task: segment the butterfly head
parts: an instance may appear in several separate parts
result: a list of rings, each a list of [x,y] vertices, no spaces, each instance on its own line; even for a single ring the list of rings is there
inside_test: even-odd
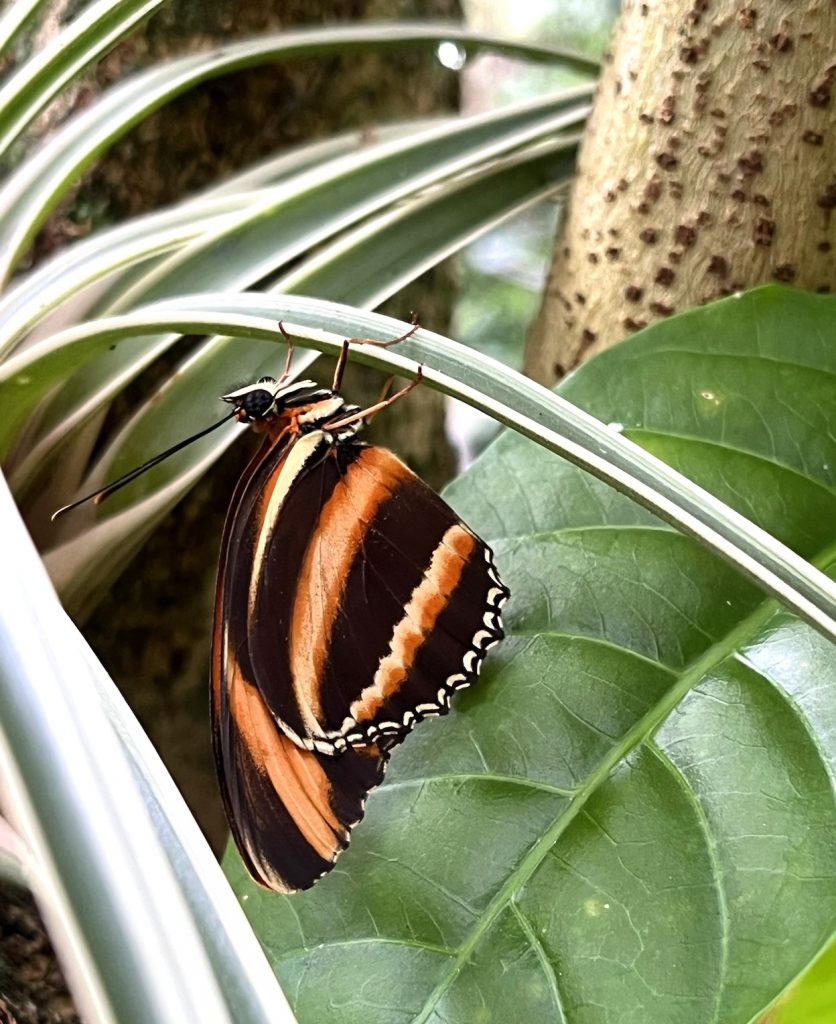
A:
[[[235,406],[235,418],[240,422],[257,425],[270,423],[289,415],[300,416],[312,424],[320,419],[332,418],[335,413],[345,405],[342,398],[334,392],[310,380],[297,381],[283,384],[270,377],[262,377],[256,383],[243,386],[223,396],[222,400]]]
[[[235,406],[235,418],[241,422],[250,423],[261,422],[278,414],[279,410],[277,405],[276,382],[274,378],[262,377],[258,382],[241,387],[221,397],[223,401]]]

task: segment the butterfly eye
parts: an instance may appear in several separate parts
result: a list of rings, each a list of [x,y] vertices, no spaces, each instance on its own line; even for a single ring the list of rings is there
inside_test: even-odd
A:
[[[259,388],[249,392],[239,398],[239,408],[243,410],[248,421],[257,421],[266,417],[275,407],[275,398],[271,391]]]

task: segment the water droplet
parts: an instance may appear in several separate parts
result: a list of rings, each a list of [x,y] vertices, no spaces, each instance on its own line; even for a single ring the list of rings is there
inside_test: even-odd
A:
[[[615,432],[622,433],[624,429],[624,424],[619,422],[615,421],[607,424],[608,428]]]
[[[445,67],[455,71],[461,70],[464,66],[467,60],[467,54],[463,47],[452,41],[444,41],[438,45],[436,52],[438,61]]]

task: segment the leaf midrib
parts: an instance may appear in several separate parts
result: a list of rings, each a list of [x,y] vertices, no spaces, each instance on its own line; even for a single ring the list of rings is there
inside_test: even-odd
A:
[[[441,999],[466,964],[476,946],[514,896],[528,881],[557,841],[582,810],[587,802],[621,761],[648,738],[678,705],[694,684],[704,677],[709,670],[742,647],[744,641],[757,633],[775,609],[776,603],[770,599],[764,601],[724,637],[708,648],[683,671],[679,679],[650,711],[640,718],[610,750],[569,803],[522,858],[459,947],[436,986],[411,1024],[425,1024]]]

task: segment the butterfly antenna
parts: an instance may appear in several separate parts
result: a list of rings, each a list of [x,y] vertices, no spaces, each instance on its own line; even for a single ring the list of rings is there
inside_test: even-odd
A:
[[[55,511],[50,518],[53,522],[60,516],[91,500],[97,505],[108,497],[147,471],[187,446],[205,436],[236,416],[238,410],[232,412],[214,424],[180,442],[149,460],[111,483]]]

